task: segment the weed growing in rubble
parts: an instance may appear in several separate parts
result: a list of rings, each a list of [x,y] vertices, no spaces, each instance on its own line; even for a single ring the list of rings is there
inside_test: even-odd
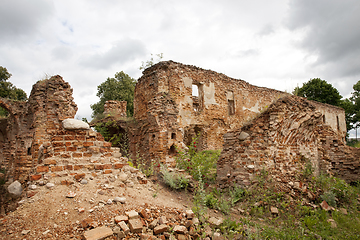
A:
[[[178,154],[176,159],[177,167],[186,170],[189,174],[193,176],[194,179],[199,181],[201,179],[206,183],[215,181],[216,177],[216,168],[217,160],[220,155],[220,150],[212,150],[198,151],[197,148],[199,136],[197,136],[192,139],[190,146],[188,146],[188,150],[184,151],[178,148]]]
[[[175,190],[186,189],[188,185],[189,181],[189,180],[178,174],[173,172],[169,172],[167,168],[163,165],[161,165],[160,170],[163,179],[166,185]]]

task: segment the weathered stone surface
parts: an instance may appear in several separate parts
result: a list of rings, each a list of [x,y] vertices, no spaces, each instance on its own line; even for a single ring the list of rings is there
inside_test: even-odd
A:
[[[94,229],[86,231],[84,234],[84,238],[87,240],[100,240],[113,235],[113,231],[108,227],[104,227],[98,227]]]
[[[208,221],[210,225],[217,227],[218,227],[223,223],[223,219],[221,218],[210,217]]]
[[[67,130],[86,130],[90,129],[90,128],[89,124],[80,120],[74,119],[66,119],[62,121],[63,128]]]
[[[17,197],[21,196],[22,192],[22,186],[20,182],[16,181],[15,181],[9,185],[7,189],[9,193]]]
[[[245,132],[241,132],[238,138],[239,138],[240,141],[242,141],[249,137],[249,134]]]
[[[140,219],[138,218],[132,218],[134,219],[129,219],[129,226],[132,233],[138,233],[142,232],[143,225]]]
[[[118,223],[118,224],[122,230],[127,235],[130,231],[130,229],[125,222],[126,221],[122,221]]]
[[[154,228],[154,234],[157,234],[155,235],[168,231],[168,226],[165,224],[161,224],[163,225],[160,225]]]
[[[132,211],[128,211],[124,213],[128,216],[129,219],[131,219],[139,218],[139,216],[138,212],[134,211],[136,210],[130,210]]]
[[[182,226],[176,225],[175,227],[174,225],[173,231],[177,233],[184,234],[187,230],[188,229],[184,226]]]
[[[193,211],[191,210],[186,210],[186,215],[187,219],[193,219],[195,215]]]
[[[116,223],[118,223],[122,221],[127,222],[128,221],[128,217],[123,215],[119,216],[116,216],[114,219]]]

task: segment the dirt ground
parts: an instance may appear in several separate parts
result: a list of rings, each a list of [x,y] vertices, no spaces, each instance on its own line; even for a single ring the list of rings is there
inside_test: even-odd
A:
[[[28,183],[28,188],[23,190],[22,197],[15,200],[16,210],[9,212],[0,218],[0,239],[83,239],[83,234],[87,229],[98,226],[113,226],[115,216],[124,215],[125,211],[146,209],[152,212],[154,216],[167,216],[168,219],[176,217],[187,209],[191,209],[192,194],[185,191],[172,191],[156,178],[138,181],[138,179],[145,179],[140,172],[122,171],[114,174],[88,174],[82,179],[75,181],[72,175],[61,178],[55,178],[44,181]],[[125,198],[125,203],[115,202],[115,198]],[[50,187],[44,183],[54,183],[54,187]],[[125,172],[127,179],[123,179]]]

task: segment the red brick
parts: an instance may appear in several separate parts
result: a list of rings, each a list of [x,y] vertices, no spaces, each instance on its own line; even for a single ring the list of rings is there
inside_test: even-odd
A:
[[[73,146],[79,147],[82,147],[83,146],[83,142],[75,142],[74,141]]]
[[[104,165],[100,165],[98,164],[96,165],[95,166],[95,170],[103,170],[104,169]]]
[[[76,135],[76,132],[74,131],[67,130],[66,133],[68,135]]]
[[[44,159],[44,165],[56,165],[57,163],[55,159]]]
[[[62,156],[60,157],[65,158],[69,158],[72,156],[70,154],[66,153],[60,155]]]
[[[117,164],[114,164],[114,168],[116,169],[120,169],[124,167],[124,166],[128,164],[115,163]]]
[[[104,164],[104,169],[111,169],[112,168],[112,164]]]
[[[81,130],[79,130],[75,132],[77,133],[75,134],[80,135],[86,135],[87,131]]]
[[[35,175],[31,175],[30,178],[31,181],[36,181],[42,178],[42,175],[41,174],[37,174]]]
[[[92,146],[88,148],[90,149],[89,150],[93,152],[94,153],[99,153],[100,152],[100,148],[98,147]]]
[[[52,172],[63,171],[63,166],[52,166],[51,169]]]
[[[67,142],[66,141],[65,146],[69,147],[67,146],[72,146],[72,142]]]
[[[63,180],[61,181],[61,185],[67,185],[68,186],[74,184],[74,182],[73,181]]]
[[[57,147],[59,148],[54,148],[54,152],[64,152],[65,151],[65,147]]]
[[[56,147],[63,147],[64,145],[64,143],[62,142],[53,142],[53,146]]]
[[[63,139],[63,136],[55,136],[53,137],[52,137],[51,141],[63,141],[64,137]]]
[[[75,180],[79,181],[79,180],[84,178],[85,177],[85,173],[79,173],[74,176]]]
[[[66,165],[65,167],[64,165],[64,170],[73,170],[73,166],[71,165]]]
[[[79,141],[85,141],[86,137],[84,136],[75,136],[75,139]]]
[[[100,135],[100,136],[97,137],[97,141],[104,141],[104,137]]]
[[[109,147],[109,148],[113,145],[109,142],[104,142],[103,145],[105,147]]]
[[[72,156],[72,157],[76,158],[80,158],[84,156],[83,155],[82,153],[75,152],[77,153],[73,153]]]
[[[83,146],[86,147],[94,146],[94,143],[92,142],[85,142],[84,141]]]
[[[111,157],[113,155],[111,153],[108,153],[104,154],[104,157]]]
[[[96,139],[96,137],[94,136],[87,136],[86,139],[88,141],[95,141]]]
[[[68,141],[69,140],[75,140],[75,136],[65,136],[64,139]]]
[[[106,169],[105,171],[104,169],[104,174],[108,174],[112,173],[112,170],[108,169]]]
[[[83,156],[86,157],[92,157],[92,153],[83,153]]]
[[[66,151],[69,151],[74,152],[78,149],[75,147],[66,147]]]
[[[36,169],[36,170],[38,173],[43,172],[48,172],[49,171],[49,167],[47,166],[38,166]]]
[[[74,170],[79,170],[83,168],[83,165],[75,165],[73,166]]]

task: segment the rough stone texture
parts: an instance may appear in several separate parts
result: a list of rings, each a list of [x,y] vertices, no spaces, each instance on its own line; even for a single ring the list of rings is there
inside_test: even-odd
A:
[[[143,225],[140,219],[141,218],[135,218],[133,219],[129,219],[129,226],[132,233],[141,233],[142,231]]]
[[[97,228],[87,231],[84,234],[84,238],[87,240],[100,240],[113,235],[113,231],[108,227],[97,227]]]
[[[104,115],[106,116],[111,115],[109,116],[120,117],[126,117],[127,106],[127,102],[125,101],[121,101],[109,100],[105,102],[104,107]]]
[[[309,160],[315,170],[315,174],[325,172],[339,176],[349,182],[359,180],[360,173],[359,150],[349,147],[345,145],[342,132],[336,131],[325,121],[322,112],[318,111],[319,106],[313,102],[294,96],[288,96],[278,100],[265,111],[248,124],[239,129],[234,131],[230,131],[224,135],[224,148],[218,161],[217,176],[217,181],[221,187],[225,187],[233,185],[241,185],[246,186],[250,184],[255,174],[265,168],[272,174],[278,176],[293,176],[304,169],[305,165]],[[329,106],[328,111],[332,109],[337,113],[341,112],[338,108]],[[246,139],[240,138],[243,132],[250,134]]]
[[[16,196],[20,196],[22,194],[22,190],[23,190],[20,182],[16,181],[12,183],[7,187],[9,188],[7,188],[9,193],[14,195]]]
[[[144,71],[142,77],[138,80],[135,90],[134,109],[134,116],[137,122],[137,127],[132,129],[132,135],[130,139],[130,151],[133,157],[138,153],[145,159],[171,164],[174,162],[173,156],[176,151],[176,147],[182,148],[188,144],[195,135],[200,134],[197,148],[202,150],[209,149],[223,149],[223,135],[235,129],[239,129],[255,118],[281,97],[288,95],[287,93],[267,88],[254,86],[242,80],[234,79],[210,70],[206,70],[193,66],[185,65],[171,61],[157,63]],[[342,109],[323,104],[316,104],[316,108],[324,114],[326,123],[344,138],[346,132],[345,115]],[[244,133],[240,138],[246,137]],[[192,93],[197,91],[197,95]]]
[[[66,130],[86,130],[90,129],[89,124],[80,120],[74,119],[66,119],[62,121],[63,128]]]

